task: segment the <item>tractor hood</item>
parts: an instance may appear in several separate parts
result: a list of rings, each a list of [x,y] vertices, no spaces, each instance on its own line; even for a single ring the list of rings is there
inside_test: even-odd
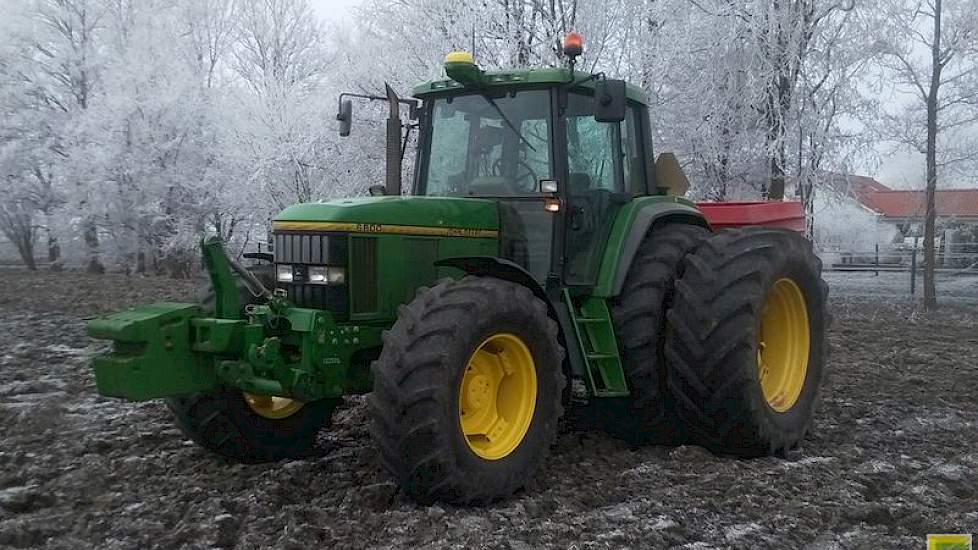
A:
[[[273,221],[273,228],[278,231],[331,231],[365,233],[386,233],[443,236],[494,238],[498,236],[499,222],[497,204],[494,200],[444,197],[409,197],[386,196],[339,199],[325,202],[297,204],[282,211]]]

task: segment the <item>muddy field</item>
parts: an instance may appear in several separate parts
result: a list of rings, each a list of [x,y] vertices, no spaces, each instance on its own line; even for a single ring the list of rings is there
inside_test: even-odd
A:
[[[0,271],[0,547],[69,549],[206,548],[544,548],[661,548],[922,549],[927,532],[978,532],[978,306],[965,302],[930,315],[915,313],[908,298],[889,294],[872,281],[832,273],[831,378],[815,430],[798,450],[783,459],[721,460],[696,447],[634,449],[578,424],[565,426],[544,472],[526,492],[487,508],[423,507],[404,498],[382,473],[367,435],[363,405],[352,399],[337,415],[335,428],[321,435],[321,457],[272,465],[246,466],[227,463],[182,440],[161,403],[132,404],[97,397],[86,361],[101,347],[85,337],[83,318],[148,300],[186,298],[192,294],[189,283],[166,280]],[[964,288],[978,288],[976,278]]]

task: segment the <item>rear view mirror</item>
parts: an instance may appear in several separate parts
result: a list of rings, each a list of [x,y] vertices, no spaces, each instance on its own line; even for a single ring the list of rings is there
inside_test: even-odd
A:
[[[352,104],[350,100],[341,100],[339,111],[336,116],[336,119],[340,122],[339,127],[339,135],[342,137],[347,137],[350,133],[352,125]]]
[[[620,122],[624,120],[626,111],[626,89],[624,80],[607,80],[598,80],[595,84],[595,91],[593,108],[594,118],[597,122]]]

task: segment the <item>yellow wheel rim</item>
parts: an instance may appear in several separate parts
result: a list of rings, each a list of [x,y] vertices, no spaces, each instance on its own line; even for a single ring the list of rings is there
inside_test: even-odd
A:
[[[787,277],[777,280],[767,295],[764,303],[760,333],[758,339],[758,374],[764,397],[771,408],[779,412],[786,412],[795,405],[805,385],[810,349],[810,331],[808,313],[804,296],[796,283]]]
[[[286,418],[294,414],[304,406],[303,402],[284,397],[260,395],[252,394],[244,392],[245,399],[251,409],[257,414],[265,418],[276,420]]]
[[[459,397],[459,413],[461,428],[469,448],[479,457],[489,460],[501,459],[512,453],[522,441],[531,423],[535,408],[537,392],[537,381],[535,363],[529,349],[521,339],[510,333],[498,333],[484,340],[470,357],[461,381]]]

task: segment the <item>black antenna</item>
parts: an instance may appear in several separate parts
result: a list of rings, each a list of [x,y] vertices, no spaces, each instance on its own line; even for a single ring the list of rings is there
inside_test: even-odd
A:
[[[476,27],[474,22],[472,23],[471,42],[471,52],[473,56],[473,60],[475,60],[476,52],[475,53],[476,45]]]

